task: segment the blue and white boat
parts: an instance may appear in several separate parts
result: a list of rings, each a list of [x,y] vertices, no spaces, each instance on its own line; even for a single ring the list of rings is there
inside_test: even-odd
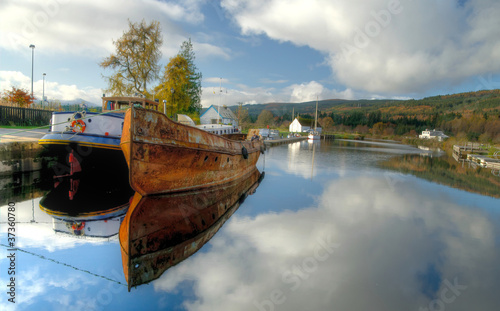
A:
[[[115,150],[121,152],[120,145],[125,111],[133,105],[138,105],[144,108],[158,110],[158,103],[154,101],[143,98],[135,97],[102,97],[102,113],[87,112],[86,109],[79,111],[53,112],[49,132],[39,140],[39,144],[51,147],[61,147],[66,148],[66,146],[87,147],[106,150]]]

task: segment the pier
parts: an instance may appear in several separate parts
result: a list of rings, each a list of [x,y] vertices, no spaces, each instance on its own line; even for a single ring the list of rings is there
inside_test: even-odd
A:
[[[274,146],[284,144],[293,143],[299,141],[307,140],[307,136],[302,136],[300,137],[284,138],[280,139],[264,140],[264,144],[266,147],[270,146]]]
[[[457,162],[462,163],[462,168],[467,161],[469,167],[477,168],[478,166],[483,168],[492,169],[492,173],[498,177],[500,170],[500,152],[496,152],[493,156],[488,156],[488,151],[484,149],[482,144],[476,143],[467,143],[464,145],[453,145],[453,157]]]

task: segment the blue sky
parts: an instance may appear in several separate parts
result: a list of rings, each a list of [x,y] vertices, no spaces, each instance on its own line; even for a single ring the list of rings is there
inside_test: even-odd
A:
[[[196,55],[196,65],[203,75],[202,106],[221,102],[230,106],[237,103],[300,102],[321,99],[419,98],[442,94],[500,88],[500,3],[496,0],[368,0],[224,0],[220,1],[198,0],[176,1],[141,0],[43,0],[4,0],[0,5],[0,91],[14,86],[31,89],[31,51],[29,45],[34,43],[34,96],[41,99],[43,84],[42,74],[46,73],[45,92],[49,99],[69,100],[80,98],[99,104],[106,84],[101,74],[110,74],[98,66],[99,62],[114,51],[112,40],[117,40],[128,27],[127,18],[134,22],[159,20],[164,38],[162,67],[178,52],[182,42],[191,37]],[[224,91],[221,99],[213,93],[221,85]]]

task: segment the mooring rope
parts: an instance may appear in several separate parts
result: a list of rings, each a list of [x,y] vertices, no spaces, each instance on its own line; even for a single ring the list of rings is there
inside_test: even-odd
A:
[[[38,257],[44,260],[50,261],[54,263],[68,267],[78,271],[86,273],[96,277],[102,278],[102,279],[122,285],[128,287],[128,285],[116,280],[114,280],[108,277],[91,272],[87,270],[81,269],[79,268],[66,263],[61,262],[52,258],[45,257],[45,256],[28,251],[23,249],[17,248],[15,248],[15,251],[19,251],[33,256]],[[7,245],[1,244],[0,245],[8,249],[10,249],[11,248]]]

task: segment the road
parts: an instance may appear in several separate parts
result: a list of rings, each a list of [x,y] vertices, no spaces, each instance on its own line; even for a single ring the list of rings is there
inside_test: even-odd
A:
[[[20,142],[35,141],[41,138],[43,135],[47,134],[48,130],[46,129],[18,129],[4,128],[0,128],[0,143]]]

